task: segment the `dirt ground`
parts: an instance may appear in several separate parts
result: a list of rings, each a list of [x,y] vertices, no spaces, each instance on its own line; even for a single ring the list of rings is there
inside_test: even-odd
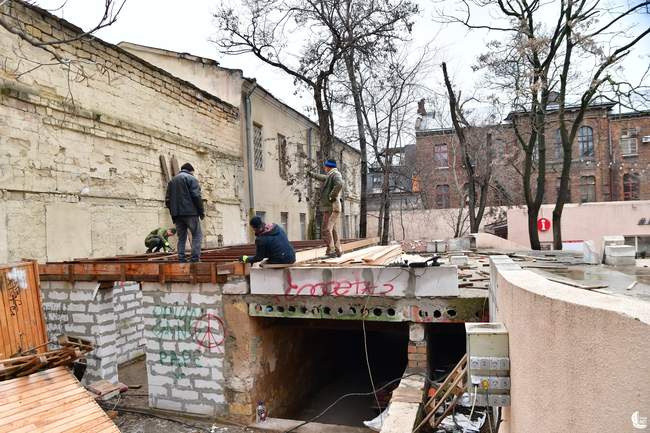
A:
[[[141,386],[136,389],[131,389],[117,397],[104,403],[103,407],[107,410],[115,408],[119,415],[113,420],[122,433],[250,433],[258,431],[250,428],[223,424],[206,419],[172,415],[166,412],[151,411],[148,405],[148,396],[146,369],[143,357],[119,367],[119,375],[120,381],[132,387]]]

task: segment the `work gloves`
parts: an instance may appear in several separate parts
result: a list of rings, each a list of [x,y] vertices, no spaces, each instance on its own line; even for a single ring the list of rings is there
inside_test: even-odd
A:
[[[242,255],[240,258],[240,262],[247,263],[249,259],[249,256],[245,255]]]

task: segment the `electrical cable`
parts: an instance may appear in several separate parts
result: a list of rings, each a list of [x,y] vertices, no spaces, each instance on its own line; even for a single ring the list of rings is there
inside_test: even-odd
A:
[[[474,411],[477,398],[477,393],[478,385],[474,385],[474,397],[472,407],[470,413],[469,418],[470,422]]]
[[[152,417],[174,422],[185,426],[190,428],[197,429],[197,431],[202,432],[209,433],[208,430],[194,424],[189,423],[176,419],[155,413],[151,411],[144,409],[137,409],[114,405],[112,410],[116,410],[120,412],[138,414]],[[102,402],[98,402],[100,406],[104,409],[106,409],[106,404]]]
[[[346,398],[356,396],[369,396],[374,394],[374,392],[368,392],[364,393],[351,393],[345,394],[338,398],[333,403],[328,406],[321,412],[317,415],[313,417],[309,420],[305,421],[290,429],[281,433],[290,433],[303,426],[313,422],[320,418],[326,413],[333,407],[341,401]],[[388,387],[394,383],[406,378],[414,376],[420,376],[424,377],[427,381],[431,381],[422,373],[412,373],[392,380],[388,382],[381,387],[376,389],[377,392],[382,390]]]
[[[367,336],[365,324],[365,318],[368,313],[367,304],[368,306],[369,295],[367,295],[363,311],[362,312],[362,323],[363,337],[364,349],[366,364],[371,385],[376,404],[380,412],[381,422],[383,426],[383,412],[377,395],[377,391],[375,386],[370,364],[368,352]]]

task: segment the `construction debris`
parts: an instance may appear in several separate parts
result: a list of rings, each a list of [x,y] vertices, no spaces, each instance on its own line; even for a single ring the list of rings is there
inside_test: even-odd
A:
[[[60,366],[70,366],[77,359],[82,357],[87,353],[93,350],[93,346],[89,341],[67,336],[60,336],[58,342],[61,348],[59,349],[42,353],[16,357],[0,360],[0,381],[27,376],[36,372],[47,369]]]

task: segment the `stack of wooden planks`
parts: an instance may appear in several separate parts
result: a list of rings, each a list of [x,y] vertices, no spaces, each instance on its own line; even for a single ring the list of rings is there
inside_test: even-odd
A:
[[[83,387],[65,367],[57,367],[23,377],[17,378],[0,383],[0,433],[119,433],[119,430]]]
[[[373,246],[343,254],[342,257],[316,260],[310,263],[327,266],[342,266],[355,264],[378,265],[383,265],[388,263],[403,253],[401,245],[389,245],[387,246]]]
[[[61,348],[56,350],[40,353],[16,357],[0,360],[0,381],[26,376],[38,371],[59,366],[69,366],[77,359],[82,357],[93,349],[92,344],[88,341],[73,337],[65,336],[60,336],[58,342]]]

